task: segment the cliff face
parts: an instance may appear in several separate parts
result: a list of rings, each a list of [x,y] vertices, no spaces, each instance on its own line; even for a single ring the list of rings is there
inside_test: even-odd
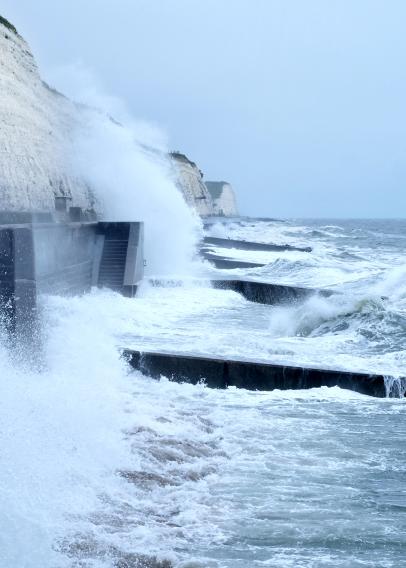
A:
[[[185,155],[178,152],[173,152],[169,155],[172,161],[174,179],[177,186],[182,193],[187,204],[198,212],[199,215],[204,216],[213,215],[213,203],[211,197],[203,180],[203,175],[195,163],[188,159]]]
[[[213,215],[226,216],[238,216],[238,211],[235,194],[233,188],[229,183],[222,181],[207,181],[206,186],[211,196],[213,203]]]
[[[68,206],[78,206],[91,211],[95,205],[95,198],[84,182],[76,178],[70,173],[69,160],[69,152],[73,137],[73,130],[80,120],[80,108],[57,92],[49,88],[41,79],[35,62],[27,44],[17,33],[14,27],[5,20],[0,17],[0,210],[11,211],[53,211],[55,207],[55,197],[67,197]]]
[[[79,207],[86,213],[101,212],[100,204],[88,184],[75,173],[71,163],[77,131],[89,119],[89,114],[98,112],[74,103],[48,86],[42,81],[36,64],[28,45],[9,22],[0,16],[0,211],[17,212],[55,212],[56,202],[59,207]],[[237,214],[234,195],[231,186],[223,182],[208,182],[209,186],[220,184],[222,188],[218,196],[215,190],[213,198],[203,180],[203,174],[195,163],[179,152],[172,152],[169,157],[172,176],[186,203],[201,216]],[[167,164],[167,155],[153,148],[146,148],[146,152]]]

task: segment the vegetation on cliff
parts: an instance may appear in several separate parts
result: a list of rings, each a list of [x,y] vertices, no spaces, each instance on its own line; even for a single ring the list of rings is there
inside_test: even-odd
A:
[[[175,160],[188,164],[193,167],[197,167],[195,162],[191,161],[186,155],[178,151],[173,151],[171,152],[170,153],[170,157]]]
[[[10,23],[7,19],[0,15],[0,24],[4,25],[6,28],[18,35],[17,29]]]

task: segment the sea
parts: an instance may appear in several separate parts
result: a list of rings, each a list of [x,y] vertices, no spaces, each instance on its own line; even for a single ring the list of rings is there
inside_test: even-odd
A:
[[[16,357],[3,342],[0,353],[0,567],[5,568],[396,568],[406,567],[406,312],[406,220],[264,219],[216,220],[204,229],[207,236],[312,248],[311,252],[293,250],[260,252],[212,247],[213,254],[263,265],[256,268],[219,269],[195,257],[188,273],[150,273],[133,299],[106,290],[95,290],[81,298],[42,297],[40,306],[43,334],[40,366],[30,357]],[[119,351],[126,347],[148,351],[168,351],[384,374],[388,396],[380,400],[336,387],[285,391],[214,390],[204,385],[177,384],[163,376],[156,381],[128,368]],[[211,279],[232,278],[332,290],[330,297],[315,295],[292,305],[271,306],[250,302],[236,292],[212,288]]]

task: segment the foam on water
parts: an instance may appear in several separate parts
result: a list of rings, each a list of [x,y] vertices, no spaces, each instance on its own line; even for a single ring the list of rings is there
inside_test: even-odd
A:
[[[401,221],[337,221],[331,222],[315,221],[255,222],[243,220],[232,224],[230,232],[233,238],[245,238],[253,241],[286,243],[291,245],[312,247],[312,253],[299,253],[295,251],[260,253],[234,250],[230,254],[241,260],[268,262],[263,268],[222,271],[211,270],[216,274],[292,285],[329,288],[337,293],[327,298],[315,296],[302,303],[272,308],[263,308],[261,314],[268,312],[268,329],[252,349],[256,357],[261,356],[280,362],[390,374],[399,377],[404,375],[405,356],[404,341],[406,331],[405,306],[405,266],[403,249],[405,223]],[[217,252],[229,256],[230,251],[217,249]]]
[[[33,567],[58,565],[57,541],[67,535],[68,517],[74,520],[75,530],[81,531],[81,518],[96,507],[109,479],[119,464],[126,460],[122,442],[122,431],[126,417],[123,409],[127,392],[116,383],[125,379],[111,340],[107,341],[103,329],[78,317],[73,305],[69,310],[52,310],[45,351],[45,369],[41,372],[30,371],[11,362],[6,351],[1,349],[2,378],[0,382],[1,460],[1,517],[2,523],[0,552],[1,566],[20,566]],[[93,349],[103,344],[96,368]]]
[[[103,299],[104,317],[116,331],[117,341],[123,347],[156,351],[165,350],[227,357],[248,358],[271,362],[381,373],[386,375],[403,376],[406,359],[403,340],[405,331],[404,318],[388,307],[388,301],[378,296],[362,297],[356,295],[349,297],[338,294],[328,298],[313,296],[304,302],[288,306],[268,306],[249,302],[236,292],[211,288],[209,281],[167,281],[159,280],[160,285],[146,283],[141,287],[136,303],[107,292]],[[97,291],[86,299],[89,312],[98,309],[100,298]]]
[[[63,566],[161,566],[159,558],[177,560],[176,548],[186,549],[190,541],[210,538],[210,516],[207,505],[209,498],[205,478],[218,470],[225,457],[220,441],[203,409],[195,410],[204,394],[203,387],[189,388],[166,383],[155,383],[135,373],[130,375],[119,355],[109,321],[102,315],[103,294],[98,294],[99,310],[93,310],[86,298],[43,298],[42,313],[47,332],[42,373],[19,368],[9,361],[7,352],[2,351],[1,412],[1,445],[0,490],[1,506],[0,565],[32,568]],[[119,326],[120,320],[118,316],[113,326]]]
[[[5,348],[0,349],[2,376],[0,383],[0,566],[32,568],[145,568],[155,566],[241,568],[261,566],[318,568],[393,567],[403,565],[406,543],[404,475],[405,451],[405,398],[374,399],[336,388],[301,391],[251,392],[232,388],[224,391],[149,379],[129,370],[119,355],[119,347],[174,350],[318,364],[322,366],[388,370],[388,394],[404,390],[403,270],[383,271],[365,290],[324,298],[314,297],[299,305],[281,308],[250,303],[234,292],[214,289],[202,282],[169,280],[166,286],[142,285],[138,298],[130,299],[102,289],[81,298],[42,297],[41,312],[45,332],[42,371],[15,365]]]
[[[394,221],[395,229],[391,229],[391,222],[374,223],[374,221],[340,221],[342,225],[333,224],[335,229],[327,229],[322,221],[297,220],[283,222],[259,222],[245,221],[220,226],[222,231],[228,230],[230,238],[259,242],[286,244],[299,247],[312,247],[312,253],[298,253],[294,251],[259,253],[243,251],[232,251],[232,256],[241,260],[248,260],[252,262],[266,262],[267,266],[257,269],[244,270],[240,269],[232,271],[234,275],[255,277],[266,281],[309,286],[329,286],[340,287],[347,284],[350,288],[358,283],[361,288],[368,278],[374,279],[390,269],[404,265],[402,222]],[[218,225],[214,225],[208,233],[214,236],[226,236],[218,233]],[[230,250],[216,249],[224,256],[230,256]]]
[[[1,438],[2,456],[0,476],[2,506],[1,565],[33,567],[80,566],[161,566],[165,559],[177,566],[256,566],[266,562],[272,566],[290,566],[295,559],[310,567],[311,550],[316,546],[321,556],[328,554],[320,566],[344,566],[340,558],[363,556],[349,535],[358,525],[359,515],[370,514],[361,495],[357,519],[353,519],[351,500],[358,495],[357,478],[361,471],[383,475],[401,463],[402,456],[391,451],[393,440],[380,446],[373,438],[386,421],[402,420],[403,400],[376,401],[351,392],[325,388],[309,391],[258,393],[241,390],[213,391],[202,386],[179,385],[162,380],[157,382],[128,371],[123,361],[119,359],[117,346],[132,314],[140,310],[139,326],[144,319],[143,334],[154,334],[160,318],[169,316],[169,311],[159,314],[146,290],[140,299],[126,299],[110,292],[96,292],[84,298],[43,298],[42,315],[47,326],[44,368],[41,373],[15,368],[2,350],[3,379],[1,383]],[[346,521],[345,535],[329,543],[321,516],[333,513],[328,503],[334,499],[344,499],[340,514]],[[180,317],[201,318],[204,307],[198,301],[199,287],[191,287],[196,302],[178,303],[178,312],[168,324],[175,330]],[[233,310],[240,297],[212,289],[211,309]],[[389,548],[402,528],[394,514],[385,517],[377,515],[391,534]],[[365,451],[346,430],[361,426],[365,431],[371,428]],[[377,529],[377,520],[369,520],[370,535]],[[155,319],[146,320],[147,301]],[[332,482],[339,471],[343,483]],[[325,550],[339,546],[331,557]],[[177,301],[170,297],[166,300],[173,308]],[[306,529],[303,533],[300,522],[306,517]],[[403,421],[396,426],[401,437]],[[345,429],[337,440],[337,428]],[[343,473],[343,459],[349,464]],[[300,499],[301,486],[307,487]],[[345,552],[346,545],[356,548]]]

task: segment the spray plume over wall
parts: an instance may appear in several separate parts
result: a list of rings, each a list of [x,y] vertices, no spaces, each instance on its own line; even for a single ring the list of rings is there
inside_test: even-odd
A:
[[[81,103],[83,119],[76,131],[73,162],[74,174],[85,180],[98,196],[100,212],[103,218],[110,221],[145,221],[145,251],[147,262],[147,272],[151,274],[186,274],[190,271],[192,259],[201,228],[201,222],[196,213],[187,206],[173,179],[174,173],[171,169],[165,137],[159,128],[141,121],[135,121],[127,111],[123,102],[114,97],[103,94],[103,90],[83,66],[75,65],[59,70],[51,76],[53,81],[73,98]]]
[[[126,565],[129,556],[134,566],[162,566],[151,561],[138,561],[137,550],[147,551],[158,548],[170,526],[156,521],[164,515],[170,519],[174,502],[181,513],[187,514],[189,507],[181,487],[176,495],[176,483],[160,488],[155,504],[141,484],[130,484],[121,472],[130,472],[159,480],[166,465],[165,450],[171,422],[176,436],[178,427],[186,441],[182,464],[187,462],[188,447],[201,435],[204,451],[208,435],[203,420],[195,423],[187,416],[180,425],[169,395],[156,405],[162,386],[158,385],[151,396],[150,383],[139,377],[145,391],[137,396],[137,383],[126,375],[127,369],[116,350],[118,341],[113,332],[118,323],[106,321],[102,308],[109,301],[114,306],[125,302],[125,315],[132,301],[110,293],[98,291],[82,298],[41,297],[40,314],[44,334],[43,365],[40,371],[16,365],[0,338],[0,448],[0,566],[24,566],[28,568],[85,567]],[[183,273],[188,270],[201,222],[186,205],[171,179],[164,143],[159,144],[157,130],[120,116],[121,125],[110,118],[107,113],[89,107],[103,108],[103,96],[85,99],[88,106],[70,104],[66,120],[54,122],[74,129],[71,164],[75,178],[83,178],[97,193],[100,210],[111,220],[141,220],[145,222],[146,253],[150,271],[156,273]],[[38,94],[34,102],[26,105],[27,115],[35,117],[34,108],[49,109],[44,93],[54,102],[58,94],[42,85],[36,75]],[[160,431],[150,443],[136,440],[137,431],[151,432],[155,424]],[[30,151],[32,138],[28,129],[23,142]],[[48,207],[53,207],[53,190],[47,187]],[[169,550],[177,535],[169,534],[168,543],[161,548]],[[55,103],[51,115],[59,117],[59,104]],[[130,442],[131,428],[135,437],[134,448]],[[133,527],[130,539],[125,523]],[[10,85],[19,89],[19,83],[12,79]],[[125,529],[117,531],[117,519]],[[21,178],[26,179],[26,170],[21,169]],[[151,444],[156,448],[155,456],[150,452]],[[174,469],[172,462],[168,462],[168,472]],[[44,149],[40,136],[37,148]],[[57,134],[65,131],[54,126]],[[171,413],[175,413],[173,420],[167,420]],[[56,179],[63,168],[57,168]]]

